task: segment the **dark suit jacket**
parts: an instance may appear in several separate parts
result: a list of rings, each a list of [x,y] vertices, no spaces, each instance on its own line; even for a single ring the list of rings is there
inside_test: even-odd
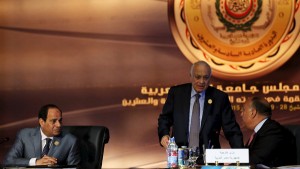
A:
[[[36,128],[27,128],[23,129],[19,132],[17,136],[14,144],[8,153],[4,161],[4,165],[27,166],[31,158],[37,158],[37,159],[41,158],[41,154],[42,150],[41,145],[41,137],[40,128],[38,127]],[[66,134],[66,135],[62,133],[60,136],[54,137],[52,141],[52,145],[50,148],[48,155],[54,157],[58,159],[58,165],[78,165],[80,161],[80,157],[78,143],[76,137],[70,134]]]
[[[261,128],[256,134],[249,146],[249,154],[251,166],[252,165],[262,164],[271,167],[276,167],[286,165],[296,165],[296,150],[295,139],[293,135],[286,129],[277,122],[273,120],[268,119]]]
[[[204,107],[201,125],[201,129],[199,135],[199,147],[202,147],[203,143],[207,147],[210,140],[214,148],[220,148],[220,144],[219,139],[221,127],[223,129],[225,136],[228,140],[231,147],[236,148],[243,148],[243,138],[242,133],[238,124],[236,121],[234,112],[233,111],[227,94],[213,87],[209,86],[206,91],[205,98]],[[176,142],[179,147],[184,145],[188,147],[189,124],[189,116],[190,104],[192,85],[189,83],[176,86],[170,88],[167,98],[166,102],[160,115],[158,119],[158,128],[159,142],[163,135],[169,135],[170,127],[173,126],[172,132]]]

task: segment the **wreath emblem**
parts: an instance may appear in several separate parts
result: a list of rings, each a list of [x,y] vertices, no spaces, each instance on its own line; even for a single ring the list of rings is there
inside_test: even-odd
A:
[[[216,14],[218,17],[219,21],[223,23],[226,28],[227,32],[234,32],[238,30],[244,31],[251,31],[251,27],[256,20],[258,19],[262,9],[262,0],[216,0],[215,6],[216,10]]]
[[[280,2],[269,0],[214,0],[210,1],[194,0],[168,0],[168,9],[170,25],[173,36],[178,46],[186,57],[193,63],[199,60],[204,60],[208,62],[214,71],[214,75],[222,79],[238,80],[245,79],[251,79],[262,76],[271,72],[276,69],[287,61],[299,47],[300,29],[300,0],[292,1],[280,1]]]

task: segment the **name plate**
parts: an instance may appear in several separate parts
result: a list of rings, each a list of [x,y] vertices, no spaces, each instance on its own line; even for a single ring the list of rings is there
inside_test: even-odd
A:
[[[249,150],[247,149],[206,149],[206,152],[205,157],[206,163],[245,163],[249,163]]]

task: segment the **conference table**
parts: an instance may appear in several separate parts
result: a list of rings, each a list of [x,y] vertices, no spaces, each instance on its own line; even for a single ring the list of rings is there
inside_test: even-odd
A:
[[[2,168],[5,169],[23,169],[27,168],[36,169],[84,169],[77,166],[70,166],[66,165],[60,166],[62,165],[48,166],[47,165],[41,166],[7,166],[1,166],[0,164],[0,169]],[[224,169],[251,169],[251,167],[249,166],[219,166],[207,165],[203,165],[205,166],[188,167],[183,167],[171,168],[174,169]],[[153,169],[155,168],[150,168]],[[148,169],[150,169],[149,167]],[[162,169],[161,167],[160,169]]]
[[[212,165],[205,165],[201,166],[197,166],[193,168],[191,167],[183,167],[171,168],[174,169],[263,169],[264,167],[245,166],[224,166],[218,165],[220,166]],[[0,169],[23,169],[27,168],[36,169],[83,169],[77,166],[66,166],[68,165],[60,166],[22,166],[4,166],[0,165]],[[300,165],[292,165],[294,166],[288,166],[274,167],[271,169],[299,169],[300,167]],[[163,169],[161,168],[146,168],[149,169]],[[105,169],[107,168],[102,168]],[[107,169],[109,169],[108,167]],[[120,167],[119,169],[121,169]]]
[[[35,169],[82,169],[82,168],[75,166],[4,166],[3,169],[24,169],[28,168]],[[247,166],[198,166],[193,168],[191,167],[183,167],[171,168],[174,169],[252,169],[251,167]],[[155,169],[154,168],[151,168],[151,169]],[[155,168],[156,169],[158,169],[159,168]],[[150,169],[149,167],[148,169]],[[161,167],[160,169],[162,169]]]
[[[0,166],[0,168],[5,169],[23,169],[27,168],[36,169],[81,169],[81,168],[75,165],[49,165],[33,166],[15,166],[11,165],[9,166]]]

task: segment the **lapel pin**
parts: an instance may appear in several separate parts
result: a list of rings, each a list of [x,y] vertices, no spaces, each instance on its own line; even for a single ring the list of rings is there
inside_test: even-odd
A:
[[[208,102],[208,104],[212,104],[212,99],[209,99]]]
[[[58,146],[60,144],[59,141],[55,141],[54,144],[56,146]]]

